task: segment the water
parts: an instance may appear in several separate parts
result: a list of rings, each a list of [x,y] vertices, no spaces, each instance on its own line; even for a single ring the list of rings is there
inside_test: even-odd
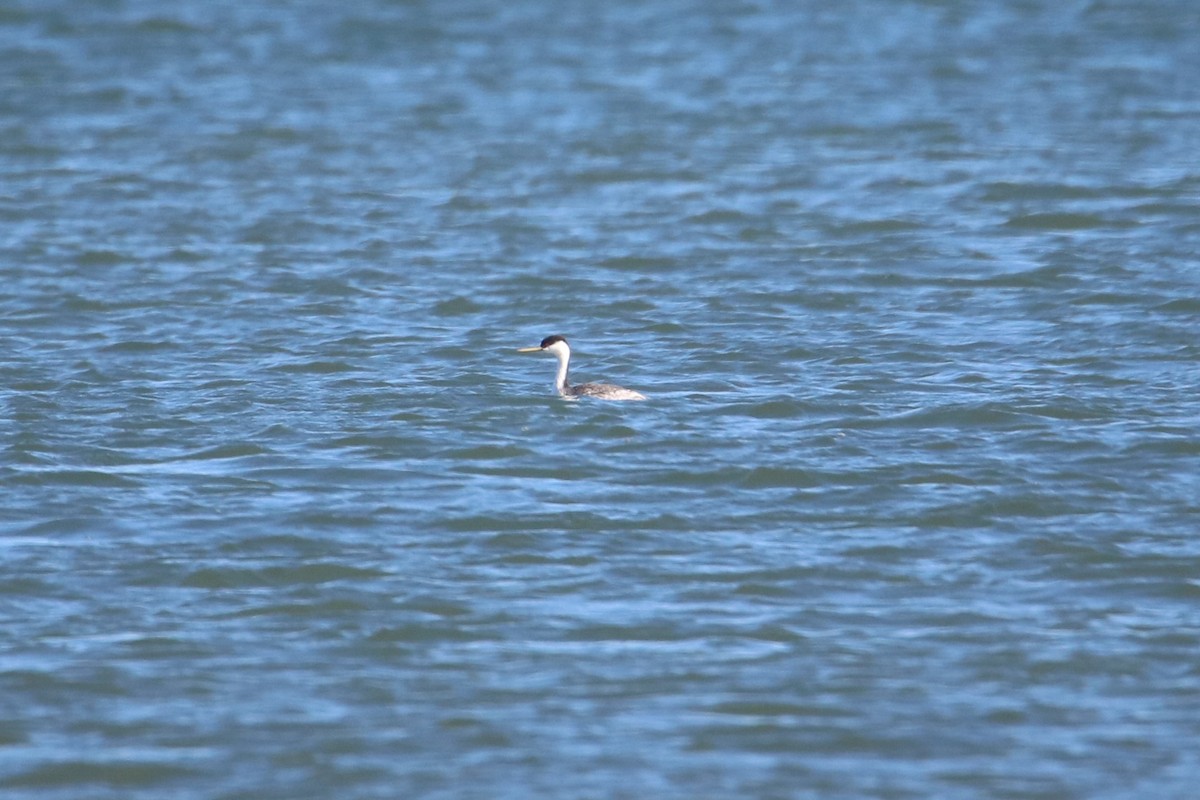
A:
[[[1200,7],[1188,2],[539,3],[11,1],[0,7],[0,393],[0,605],[0,785],[6,798],[1005,798],[1190,797],[1200,776],[1200,271]],[[578,380],[613,380],[651,395],[649,403],[567,402],[552,396],[553,359],[514,353],[554,332],[572,338]]]

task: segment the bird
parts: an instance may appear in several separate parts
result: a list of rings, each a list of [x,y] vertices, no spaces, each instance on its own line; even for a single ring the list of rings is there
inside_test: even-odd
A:
[[[601,383],[585,383],[575,386],[570,385],[568,381],[568,369],[570,358],[570,348],[565,337],[561,335],[552,335],[543,339],[539,346],[521,348],[516,351],[521,353],[544,352],[554,355],[558,361],[558,369],[555,381],[555,388],[560,395],[567,398],[590,397],[607,400],[647,400],[645,396],[638,392],[616,385]]]

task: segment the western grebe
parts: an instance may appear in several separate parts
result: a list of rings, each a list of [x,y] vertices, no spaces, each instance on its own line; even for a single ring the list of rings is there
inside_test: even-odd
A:
[[[611,384],[587,383],[572,387],[568,382],[568,369],[570,357],[570,348],[565,337],[558,335],[547,336],[537,347],[520,348],[518,352],[526,353],[533,352],[548,352],[558,359],[558,369],[555,381],[555,387],[558,393],[565,397],[592,397],[609,400],[646,400],[645,396],[635,391]]]

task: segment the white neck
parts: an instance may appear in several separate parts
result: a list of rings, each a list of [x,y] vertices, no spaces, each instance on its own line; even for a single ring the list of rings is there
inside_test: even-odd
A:
[[[566,343],[560,341],[545,349],[553,354],[558,359],[558,368],[555,380],[555,388],[559,394],[566,394],[568,385],[568,371],[570,355],[570,350]]]
[[[558,368],[555,380],[555,387],[559,394],[565,394],[568,383],[568,379],[569,351],[562,350],[554,352],[558,362]]]

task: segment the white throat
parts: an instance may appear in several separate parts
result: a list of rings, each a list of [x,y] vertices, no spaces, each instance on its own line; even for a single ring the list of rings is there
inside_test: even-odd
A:
[[[555,380],[555,388],[559,394],[565,394],[568,386],[568,372],[570,356],[570,349],[565,342],[559,340],[544,350],[554,355],[558,361],[558,368]]]

